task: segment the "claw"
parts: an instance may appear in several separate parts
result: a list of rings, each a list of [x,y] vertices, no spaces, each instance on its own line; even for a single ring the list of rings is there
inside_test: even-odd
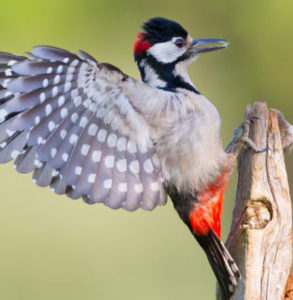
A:
[[[256,145],[250,138],[245,136],[246,137],[241,137],[239,141],[246,145],[255,152],[257,153],[261,153],[267,151],[267,148],[261,148],[257,146]]]
[[[256,120],[258,120],[258,117],[254,116],[249,116],[247,112],[246,113],[245,117],[241,125],[234,129],[234,134],[232,139],[228,144],[226,148],[226,152],[229,153],[233,153],[237,156],[239,153],[243,145],[247,146],[251,149],[256,153],[261,153],[267,151],[267,148],[261,148],[256,145],[253,140],[249,137],[250,123]]]
[[[259,120],[259,117],[255,116],[251,116],[250,119],[252,121]]]

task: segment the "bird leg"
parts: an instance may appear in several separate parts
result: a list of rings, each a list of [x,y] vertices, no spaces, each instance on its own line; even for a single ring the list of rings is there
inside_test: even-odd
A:
[[[232,138],[225,149],[226,153],[230,153],[235,155],[237,157],[242,147],[243,146],[247,146],[253,150],[254,152],[259,153],[266,151],[266,148],[261,148],[256,145],[249,136],[250,126],[251,122],[252,122],[258,118],[255,116],[251,115],[250,107],[248,107],[245,112],[245,116],[243,121],[241,125],[234,129],[234,134]],[[293,148],[293,126],[287,121],[282,113],[277,110],[274,109],[270,110],[277,114],[278,118],[279,127],[281,135],[281,140],[284,152],[289,151]]]
[[[278,118],[278,123],[281,135],[281,140],[284,152],[289,151],[292,149],[293,145],[293,126],[286,120],[284,116],[280,111],[273,109],[277,114]]]
[[[235,155],[237,157],[242,147],[244,146],[248,147],[257,153],[265,152],[268,149],[258,147],[254,142],[249,136],[250,128],[250,124],[258,117],[252,116],[248,113],[249,108],[245,111],[245,116],[243,121],[241,125],[234,129],[234,133],[233,137],[225,149],[226,153],[231,153]]]

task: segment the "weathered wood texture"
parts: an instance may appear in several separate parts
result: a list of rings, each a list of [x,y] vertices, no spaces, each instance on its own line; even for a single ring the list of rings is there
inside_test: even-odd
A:
[[[285,289],[292,262],[292,227],[291,202],[281,140],[277,111],[268,109],[265,103],[256,103],[253,108],[246,110],[252,121],[250,125],[250,136],[257,146],[267,148],[266,152],[256,153],[252,150],[244,147],[238,157],[238,182],[235,205],[230,233],[226,243],[227,247],[237,263],[243,277],[232,299],[237,300],[284,300]]]
[[[293,274],[290,274],[290,275],[287,282],[285,290],[284,300],[293,300]]]

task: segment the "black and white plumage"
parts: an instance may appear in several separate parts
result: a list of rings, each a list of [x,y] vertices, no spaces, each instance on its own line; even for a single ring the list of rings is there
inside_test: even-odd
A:
[[[153,18],[143,25],[144,32],[139,34],[134,45],[134,57],[141,74],[142,81],[129,77],[112,65],[98,62],[90,55],[82,51],[78,55],[55,47],[43,46],[34,47],[28,58],[0,52],[0,164],[14,160],[16,170],[23,173],[33,172],[33,181],[40,186],[49,186],[56,194],[65,194],[73,199],[82,198],[88,204],[101,202],[112,208],[123,208],[130,211],[140,208],[151,210],[159,205],[165,205],[168,192],[180,217],[190,230],[206,253],[212,268],[220,284],[223,300],[230,300],[240,276],[237,266],[220,239],[220,222],[225,184],[232,167],[231,156],[225,153],[220,136],[220,116],[213,104],[198,91],[187,74],[187,67],[199,54],[228,47],[224,39],[193,39],[182,26],[175,22],[162,18]]]
[[[40,186],[51,185],[52,190],[59,194],[65,193],[72,198],[82,197],[87,203],[102,202],[113,208],[124,208],[132,211],[140,207],[148,210],[165,203],[166,197],[162,183],[162,177],[147,124],[143,117],[135,108],[123,90],[124,83],[128,80],[136,82],[111,65],[98,63],[90,56],[83,52],[78,56],[67,51],[52,47],[40,46],[33,48],[30,59],[0,52],[0,60],[3,72],[1,74],[1,104],[0,108],[1,128],[1,143],[0,158],[1,164],[15,158],[15,169],[24,173],[34,171],[33,180]]]

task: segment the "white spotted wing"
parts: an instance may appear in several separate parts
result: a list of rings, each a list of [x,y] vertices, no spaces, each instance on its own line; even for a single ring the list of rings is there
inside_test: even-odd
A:
[[[157,163],[149,127],[143,115],[136,110],[123,88],[129,77],[111,65],[99,63],[86,53],[80,52],[79,56],[61,49],[45,46],[34,47],[29,58],[4,53],[0,53],[0,160],[1,164],[15,158],[15,169],[24,173],[33,171],[33,180],[40,186],[51,186],[52,190],[59,194],[65,194],[74,199],[81,197],[89,204],[101,202],[112,208],[123,208],[131,211],[140,207],[149,210],[165,203],[166,197],[161,176],[160,167]],[[136,82],[131,78],[133,85]]]

